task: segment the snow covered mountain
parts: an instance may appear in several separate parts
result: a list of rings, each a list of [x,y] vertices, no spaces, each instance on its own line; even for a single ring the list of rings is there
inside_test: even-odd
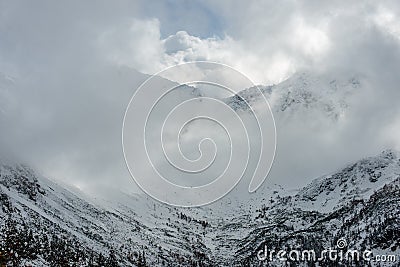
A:
[[[107,198],[100,196],[93,198],[73,188],[55,183],[34,172],[29,167],[17,164],[3,164],[0,169],[1,241],[1,262],[23,266],[27,265],[40,266],[260,266],[256,253],[266,243],[272,248],[283,246],[310,248],[319,248],[331,246],[340,238],[345,238],[352,248],[370,247],[373,252],[399,255],[400,243],[400,159],[399,152],[388,150],[377,156],[360,160],[331,175],[323,176],[296,192],[287,192],[278,190],[258,192],[240,207],[236,207],[235,200],[229,196],[209,206],[193,209],[173,208],[154,201],[144,196],[114,192],[118,197]],[[270,262],[270,266],[280,266],[281,263]],[[289,263],[296,266],[301,263]],[[113,195],[108,189],[108,196]],[[366,263],[360,262],[359,267]]]
[[[124,195],[119,191],[119,201],[110,202],[94,200],[82,195],[36,174],[26,166],[16,165],[6,165],[1,167],[0,176],[1,199],[2,209],[1,213],[2,223],[2,251],[3,261],[10,261],[18,265],[29,259],[35,265],[47,265],[64,266],[70,264],[75,265],[104,266],[113,266],[117,262],[122,266],[139,266],[147,262],[146,266],[161,265],[171,265],[178,260],[184,266],[196,262],[210,263],[209,254],[203,240],[204,234],[210,228],[206,221],[201,220],[202,216],[184,213],[141,196]],[[29,235],[24,235],[27,230]]]
[[[244,220],[231,226],[241,231],[245,228],[249,228],[249,232],[244,238],[235,240],[221,242],[227,245],[236,244],[236,250],[234,260],[238,265],[243,264],[257,267],[258,260],[255,253],[267,245],[269,249],[277,251],[281,248],[313,249],[318,248],[334,248],[338,239],[345,239],[348,243],[348,247],[359,250],[368,247],[376,254],[383,253],[397,255],[399,258],[400,232],[400,160],[399,153],[388,149],[375,157],[366,158],[352,164],[333,174],[324,176],[315,180],[294,194],[282,197],[278,195],[260,203],[260,208],[249,217],[252,224],[248,224],[248,220]],[[364,266],[367,262],[355,263],[346,262],[347,266]],[[377,266],[398,266],[392,262],[385,265],[379,262]],[[276,262],[270,262],[271,266],[282,266],[278,259]],[[329,264],[324,266],[337,266],[338,262]],[[294,266],[300,265],[300,262],[293,262]]]
[[[271,105],[272,110],[276,116],[281,116],[281,114],[292,115],[295,113],[303,112],[312,110],[316,110],[335,120],[339,119],[343,114],[348,106],[347,99],[350,95],[354,94],[362,85],[362,77],[359,75],[344,75],[339,78],[334,78],[330,75],[318,75],[305,72],[299,72],[279,84],[267,86],[259,86],[246,89],[233,96],[226,99],[226,102],[232,106],[235,110],[240,109],[246,109],[246,101],[251,104],[260,100],[260,92],[266,97]]]
[[[247,194],[247,183],[243,182],[223,199],[204,207],[187,209],[170,207],[141,194],[133,194],[109,188],[99,188],[94,195],[85,193],[74,187],[51,180],[39,174],[27,166],[0,160],[0,266],[7,264],[13,266],[283,266],[279,260],[260,262],[256,255],[265,245],[272,249],[287,248],[316,249],[318,253],[324,248],[333,247],[340,238],[346,240],[349,248],[357,249],[370,248],[375,255],[396,255],[398,261],[385,263],[345,262],[343,266],[399,266],[400,236],[400,153],[393,150],[387,150],[376,156],[362,159],[328,175],[322,176],[296,190],[289,190],[270,181],[266,183],[254,194]],[[283,141],[278,148],[278,157],[284,154],[281,169],[299,169],[293,163],[299,160],[291,146],[298,141],[293,135],[291,130],[296,129],[296,137],[302,132],[297,129],[299,122],[320,120],[335,127],[323,129],[330,133],[346,117],[352,96],[360,91],[365,82],[363,77],[355,75],[343,76],[339,79],[306,73],[299,73],[277,85],[259,87],[270,103]],[[261,97],[257,88],[250,88],[224,100],[235,110],[241,112],[248,108],[243,99],[256,106]],[[189,99],[204,93],[199,89],[184,85],[178,91],[179,99]],[[286,266],[339,266],[338,262],[305,262],[288,261]],[[3,76],[1,86],[0,95],[6,97],[13,80]],[[322,158],[324,154],[319,143],[315,152],[306,144],[306,149]],[[307,136],[316,129],[311,128],[302,135]],[[299,157],[304,158],[305,149],[300,150]],[[285,144],[291,153],[285,155]],[[160,80],[161,83],[173,84],[167,80]],[[316,143],[316,137],[311,135],[312,142]],[[274,170],[281,168],[278,162]],[[289,175],[278,173],[280,177]],[[328,159],[327,165],[333,165]]]

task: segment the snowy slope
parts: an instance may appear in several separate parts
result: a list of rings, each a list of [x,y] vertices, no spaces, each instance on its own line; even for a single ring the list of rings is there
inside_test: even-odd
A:
[[[167,264],[179,259],[184,265],[191,261],[208,262],[208,258],[202,255],[208,252],[203,243],[203,233],[209,229],[196,213],[184,214],[176,209],[160,204],[142,196],[124,195],[120,192],[120,200],[107,203],[105,200],[98,200],[88,201],[89,197],[82,198],[51,181],[37,175],[26,166],[16,165],[1,166],[0,177],[0,187],[2,199],[2,218],[7,218],[8,214],[21,228],[25,223],[40,237],[44,232],[50,240],[53,233],[58,236],[68,235],[86,250],[86,255],[103,253],[106,257],[113,250],[119,262],[126,266],[135,266],[139,259],[138,255],[144,252],[148,265],[163,262]],[[89,255],[81,260],[85,263],[89,263]],[[45,259],[49,260],[50,256],[43,253]]]
[[[399,256],[400,242],[399,236],[400,230],[400,161],[399,152],[388,150],[377,156],[364,159],[352,164],[333,174],[321,177],[298,191],[299,192],[289,196],[278,196],[262,203],[257,210],[249,210],[247,218],[229,225],[240,231],[247,229],[248,233],[245,237],[234,240],[223,239],[221,243],[231,246],[235,246],[236,252],[232,258],[238,265],[246,263],[257,264],[256,252],[266,243],[270,249],[278,249],[284,247],[297,247],[305,249],[334,247],[335,242],[340,238],[344,238],[353,249],[369,248],[376,254],[393,254]],[[392,263],[380,266],[397,266]],[[270,266],[280,266],[280,262],[276,263]],[[358,266],[363,266],[364,262]]]
[[[135,266],[141,264],[144,251],[147,266],[239,266],[248,262],[256,264],[257,260],[254,256],[261,243],[271,239],[295,243],[306,238],[312,244],[320,246],[332,243],[340,237],[344,237],[355,246],[368,245],[376,251],[398,251],[399,235],[392,235],[399,232],[399,187],[400,159],[397,151],[385,151],[378,156],[367,158],[350,165],[336,173],[318,179],[295,193],[286,192],[277,188],[254,195],[238,207],[233,197],[229,196],[207,207],[194,209],[180,209],[167,206],[154,201],[143,195],[134,195],[117,192],[119,198],[91,197],[59,185],[37,174],[26,166],[18,165],[3,165],[0,170],[0,183],[2,210],[2,227],[7,229],[6,224],[13,220],[19,229],[23,230],[25,224],[33,232],[33,238],[53,240],[54,234],[78,245],[74,245],[81,255],[80,264],[88,266],[90,261],[96,262],[102,254],[111,267],[113,257],[121,266]],[[38,258],[30,260],[38,264],[61,260],[43,248],[37,251]],[[370,229],[380,229],[380,236],[377,232]],[[75,250],[67,252],[79,254]]]
[[[243,90],[236,95],[228,98],[225,101],[236,110],[241,109],[246,109],[246,102],[251,105],[256,103],[261,100],[260,91],[269,102],[274,113],[280,119],[298,114],[304,115],[312,111],[313,116],[317,112],[333,120],[341,119],[348,106],[347,98],[359,90],[362,86],[362,76],[358,75],[344,75],[339,78],[334,78],[334,76],[313,74],[306,72],[299,72],[279,84],[268,86],[259,86]]]

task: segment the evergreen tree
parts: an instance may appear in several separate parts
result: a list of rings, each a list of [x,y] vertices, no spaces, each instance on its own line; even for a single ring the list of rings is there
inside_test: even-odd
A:
[[[115,267],[119,266],[115,254],[113,250],[111,250],[108,258],[106,264],[106,266],[111,267]]]

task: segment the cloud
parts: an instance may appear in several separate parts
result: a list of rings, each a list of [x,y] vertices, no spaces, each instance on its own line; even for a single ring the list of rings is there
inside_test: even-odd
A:
[[[99,45],[105,56],[107,58],[112,62],[121,65],[130,66],[141,71],[151,73],[161,68],[165,67],[160,59],[164,56],[164,49],[160,40],[160,28],[159,21],[156,19],[143,20],[134,19],[125,21],[115,27],[109,28],[104,31],[99,38]]]
[[[324,4],[315,2],[311,3],[303,1],[291,3],[287,2],[276,5],[268,1],[254,5],[250,3],[236,3],[222,1],[207,3],[207,8],[218,14],[226,27],[223,31],[210,29],[209,36],[203,37],[205,31],[191,32],[180,29],[166,37],[161,34],[163,28],[172,26],[159,14],[171,12],[166,6],[160,7],[154,12],[155,18],[141,20],[135,19],[110,26],[103,38],[105,50],[110,53],[117,63],[124,64],[148,73],[154,73],[174,64],[196,60],[207,60],[225,63],[242,71],[257,83],[268,84],[281,82],[297,71],[307,69],[334,71],[334,69],[351,68],[353,72],[370,68],[360,61],[354,51],[364,52],[373,43],[384,46],[390,43],[398,47],[398,22],[396,14],[399,8],[395,2],[387,2],[386,6],[375,2],[349,3],[342,2],[338,5]],[[184,28],[191,29],[196,21],[187,22]],[[372,54],[362,55],[366,59],[377,56]],[[163,18],[164,25],[158,20],[157,15]],[[191,16],[183,12],[179,17]],[[214,15],[207,19],[213,19]],[[387,52],[395,52],[391,49]]]
[[[332,77],[344,77],[348,74],[363,75],[368,85],[358,97],[349,98],[350,113],[343,120],[338,136],[344,140],[343,147],[358,139],[352,158],[376,151],[387,145],[398,147],[399,111],[397,107],[400,61],[399,19],[400,7],[397,1],[376,2],[372,1],[355,2],[341,1],[330,2],[314,1],[255,2],[241,1],[206,1],[176,4],[169,1],[151,2],[146,1],[90,2],[60,2],[42,1],[31,3],[17,1],[9,2],[0,2],[0,72],[4,74],[0,83],[0,101],[1,143],[3,152],[11,150],[31,161],[47,174],[80,183],[130,184],[130,180],[122,158],[120,139],[122,115],[132,93],[148,76],[137,71],[152,74],[174,64],[195,60],[210,60],[224,63],[237,68],[257,83],[268,84],[281,82],[298,71],[306,70],[311,73],[328,74]],[[319,131],[301,129],[301,122],[289,125],[287,129],[303,138]],[[312,172],[326,158],[322,157],[319,162],[314,149],[310,154],[315,164],[303,168],[303,179]],[[318,143],[323,147],[334,147],[334,136],[321,134]],[[290,155],[289,144],[295,146],[296,136],[287,136],[287,150],[282,152],[283,159]],[[347,152],[338,148],[333,156]],[[332,169],[342,162],[331,163]],[[307,140],[311,143],[316,139],[309,136]],[[305,165],[300,160],[297,166]]]

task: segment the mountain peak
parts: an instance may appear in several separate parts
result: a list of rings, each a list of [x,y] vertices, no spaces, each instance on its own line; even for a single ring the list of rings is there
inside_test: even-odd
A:
[[[340,205],[344,205],[349,201],[356,199],[365,199],[371,196],[374,191],[397,178],[400,174],[400,164],[399,153],[393,149],[388,149],[376,156],[364,158],[342,169],[334,174],[323,176],[315,180],[307,186],[300,190],[296,197],[301,202],[313,202],[321,205],[320,210],[331,210],[336,208]]]
[[[326,117],[329,117],[335,120],[339,119],[344,113],[348,106],[348,98],[361,87],[363,86],[362,76],[357,74],[351,75],[340,75],[316,74],[306,71],[301,72],[297,72],[287,79],[278,84],[274,85],[264,86],[260,85],[245,89],[233,96],[225,99],[226,103],[236,110],[245,110],[249,108],[246,102],[251,105],[255,104],[259,101],[262,101],[260,93],[264,95],[269,102],[274,113],[278,116],[283,113],[287,116],[294,116],[294,114],[310,113],[310,111],[315,111]]]

